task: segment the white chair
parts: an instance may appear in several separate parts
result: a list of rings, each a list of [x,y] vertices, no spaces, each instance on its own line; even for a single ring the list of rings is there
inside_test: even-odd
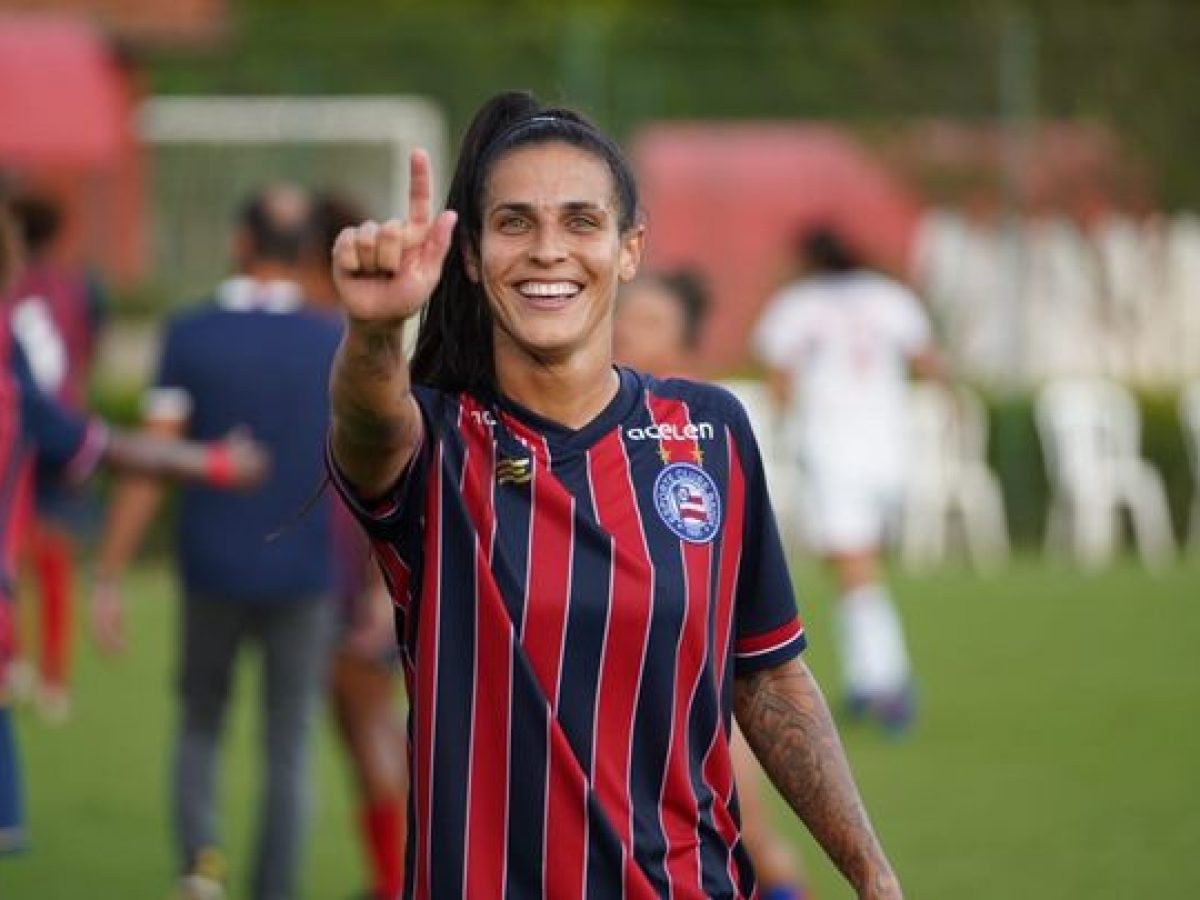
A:
[[[1188,537],[1190,548],[1195,551],[1200,551],[1200,381],[1195,381],[1185,386],[1179,399],[1179,414],[1187,446],[1193,485],[1193,494],[1190,513]]]
[[[1052,493],[1046,532],[1047,549],[1064,549],[1078,564],[1093,570],[1110,560],[1117,546],[1121,511],[1128,512],[1138,552],[1146,567],[1159,570],[1173,560],[1175,548],[1162,476],[1140,455],[1140,415],[1134,399],[1124,387],[1106,378],[1065,378],[1046,385],[1036,401],[1036,420]]]
[[[943,562],[947,556],[952,536],[951,525],[957,520],[969,560],[977,569],[993,569],[1008,560],[1010,549],[1005,510],[999,481],[986,464],[987,420],[983,405],[976,395],[964,386],[952,389],[936,384],[916,384],[910,393],[911,463],[906,492],[899,549],[904,564],[915,568]]]

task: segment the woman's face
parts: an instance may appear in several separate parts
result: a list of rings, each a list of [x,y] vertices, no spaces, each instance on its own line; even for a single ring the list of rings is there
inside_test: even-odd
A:
[[[482,222],[478,260],[468,259],[468,274],[483,285],[495,319],[497,362],[515,354],[543,362],[561,362],[582,351],[611,358],[612,313],[618,285],[634,277],[642,249],[642,226],[636,226],[621,234],[614,180],[604,160],[569,144],[552,143],[513,150],[495,163],[488,177],[481,206]]]

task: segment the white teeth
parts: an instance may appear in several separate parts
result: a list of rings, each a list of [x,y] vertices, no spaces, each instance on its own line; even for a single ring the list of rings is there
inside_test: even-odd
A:
[[[519,284],[519,291],[526,297],[563,297],[572,296],[578,293],[580,289],[578,285],[571,282],[538,282],[530,281]]]

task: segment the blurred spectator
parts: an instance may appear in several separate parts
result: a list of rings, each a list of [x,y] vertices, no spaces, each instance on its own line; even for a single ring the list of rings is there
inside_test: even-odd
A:
[[[84,411],[93,353],[107,302],[99,284],[82,267],[66,264],[59,258],[57,243],[61,230],[61,211],[54,198],[31,191],[18,196],[12,204],[28,258],[6,296],[5,309],[41,389],[75,413]],[[88,518],[91,498],[78,487],[43,477],[35,478],[34,504],[23,530],[24,554],[32,566],[40,616],[40,649],[36,676],[32,664],[20,658],[13,663],[13,691],[20,694],[34,688],[38,709],[49,722],[61,723],[68,718],[74,572],[73,533],[78,533]]]
[[[644,274],[620,292],[614,332],[615,355],[619,362],[658,377],[696,377],[695,359],[710,304],[708,294],[700,275],[690,270],[679,270],[659,275]]]
[[[218,841],[214,803],[219,742],[237,655],[247,641],[257,645],[263,656],[264,778],[257,845],[248,895],[256,900],[286,900],[297,896],[296,880],[306,819],[310,733],[324,679],[333,590],[329,496],[313,496],[322,481],[328,372],[341,330],[325,312],[306,308],[301,287],[312,205],[307,194],[293,186],[277,185],[256,192],[241,209],[234,245],[238,275],[219,284],[210,303],[175,316],[168,326],[157,377],[146,399],[146,427],[153,432],[204,438],[246,422],[274,454],[271,476],[256,493],[233,497],[187,488],[180,502],[177,549],[183,593],[180,669],[181,723],[175,750],[173,808],[182,898],[224,897],[225,863]],[[128,480],[119,486],[99,554],[93,614],[98,640],[110,651],[121,646],[121,598],[116,586],[162,496],[157,484]]]
[[[614,356],[617,362],[658,377],[694,377],[694,359],[710,303],[702,278],[687,269],[658,275],[644,274],[620,290],[614,326]],[[757,876],[763,900],[799,900],[806,896],[797,855],[773,826],[762,799],[762,770],[734,721],[731,747],[742,820],[742,833]]]
[[[340,626],[331,665],[331,696],[337,727],[353,770],[358,796],[357,822],[370,871],[370,897],[385,900],[399,897],[403,887],[407,789],[406,743],[404,721],[396,706],[399,662],[394,609],[364,533],[340,500],[334,501],[333,518],[335,580]],[[367,214],[350,198],[328,190],[315,198],[307,296],[315,303],[330,310],[340,321],[340,305],[331,276],[330,253],[340,231],[368,219]]]
[[[16,488],[24,480],[36,455],[38,469],[77,482],[87,478],[101,463],[118,470],[206,481],[215,488],[246,487],[260,480],[267,464],[260,447],[240,437],[208,446],[108,430],[101,422],[76,416],[40,390],[19,343],[13,340],[8,317],[0,317],[0,855],[23,848],[25,838],[20,770],[9,712],[8,668],[12,650],[12,589],[14,577],[14,534],[19,498]],[[0,292],[7,286],[18,263],[18,243],[8,210],[0,204]]]
[[[918,299],[903,286],[866,268],[854,251],[837,233],[822,227],[803,234],[797,249],[803,266],[801,278],[771,299],[755,331],[757,355],[770,367],[773,392],[785,415],[795,417],[796,427],[788,429],[804,471],[806,529],[836,575],[840,599],[834,612],[847,709],[856,715],[871,714],[891,731],[907,727],[914,712],[910,664],[899,616],[882,576],[881,549],[902,500],[908,464],[907,376],[910,365],[919,375],[934,376],[941,372],[929,321]]]

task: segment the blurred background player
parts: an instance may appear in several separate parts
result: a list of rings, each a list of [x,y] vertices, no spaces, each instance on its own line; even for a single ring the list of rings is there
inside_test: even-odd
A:
[[[806,499],[804,528],[835,574],[840,597],[834,614],[847,711],[853,715],[872,714],[889,730],[905,729],[914,713],[911,667],[900,619],[883,578],[880,552],[902,498],[908,463],[908,376],[940,377],[942,366],[933,343],[930,322],[918,298],[904,286],[866,267],[846,241],[833,229],[821,227],[802,234],[797,249],[802,268],[801,277],[770,300],[753,335],[756,352],[771,370],[771,391],[783,414],[793,421],[784,431],[795,440],[794,452],[802,465]]]
[[[58,245],[62,227],[61,207],[50,196],[29,190],[15,197],[12,206],[27,258],[6,296],[5,308],[40,388],[76,414],[86,409],[88,379],[107,301],[99,283],[82,266],[70,265],[59,258]],[[62,723],[70,711],[69,674],[71,651],[74,568],[73,538],[87,523],[91,497],[81,489],[56,478],[36,477],[21,553],[33,573],[37,614],[22,617],[27,624],[37,620],[39,634],[36,672],[32,662],[18,656],[11,669],[13,693],[22,695],[32,690],[38,709],[49,722]],[[21,642],[32,650],[34,641]]]
[[[35,461],[44,477],[54,473],[75,483],[84,480],[101,464],[123,471],[204,481],[216,488],[246,487],[260,480],[266,470],[266,458],[258,446],[238,436],[207,446],[152,436],[130,435],[107,429],[101,422],[78,417],[41,391],[19,344],[12,337],[8,317],[0,317],[0,855],[21,849],[25,843],[21,777],[9,709],[7,678],[13,637],[12,592],[15,569],[15,532],[19,498],[17,490]],[[9,211],[0,200],[0,292],[8,283],[21,258]]]
[[[327,312],[306,307],[302,287],[312,205],[308,193],[289,185],[274,185],[252,194],[240,210],[233,248],[238,274],[219,284],[211,302],[173,317],[167,329],[156,381],[146,397],[146,427],[153,432],[204,438],[245,422],[270,449],[275,461],[269,478],[255,492],[236,497],[190,488],[181,497],[176,545],[183,592],[179,693],[181,718],[175,752],[172,804],[181,875],[180,898],[224,897],[225,863],[219,845],[214,805],[217,755],[236,659],[244,644],[251,643],[262,653],[263,779],[259,827],[249,895],[254,900],[287,900],[294,897],[307,815],[311,726],[324,684],[333,588],[329,493],[313,497],[322,481],[329,367],[342,330]],[[102,647],[113,651],[121,646],[122,603],[117,586],[162,495],[154,482],[128,480],[118,488],[98,556],[93,622]]]
[[[331,660],[330,695],[338,731],[351,766],[358,800],[357,823],[370,874],[369,900],[396,900],[403,889],[407,788],[406,752],[404,722],[397,705],[399,659],[394,609],[365,535],[340,499],[333,502],[332,517],[335,592],[340,625]],[[331,273],[330,254],[339,232],[368,218],[365,212],[350,196],[327,190],[315,196],[307,297],[341,323],[341,311]]]
[[[658,377],[695,377],[695,361],[705,320],[710,304],[705,286],[699,275],[686,269],[662,274],[646,273],[622,288],[618,298],[614,328],[614,358],[620,363]],[[797,855],[773,825],[762,798],[762,771],[735,721],[731,747],[740,804],[743,838],[757,874],[762,900],[799,900],[807,896]]]

